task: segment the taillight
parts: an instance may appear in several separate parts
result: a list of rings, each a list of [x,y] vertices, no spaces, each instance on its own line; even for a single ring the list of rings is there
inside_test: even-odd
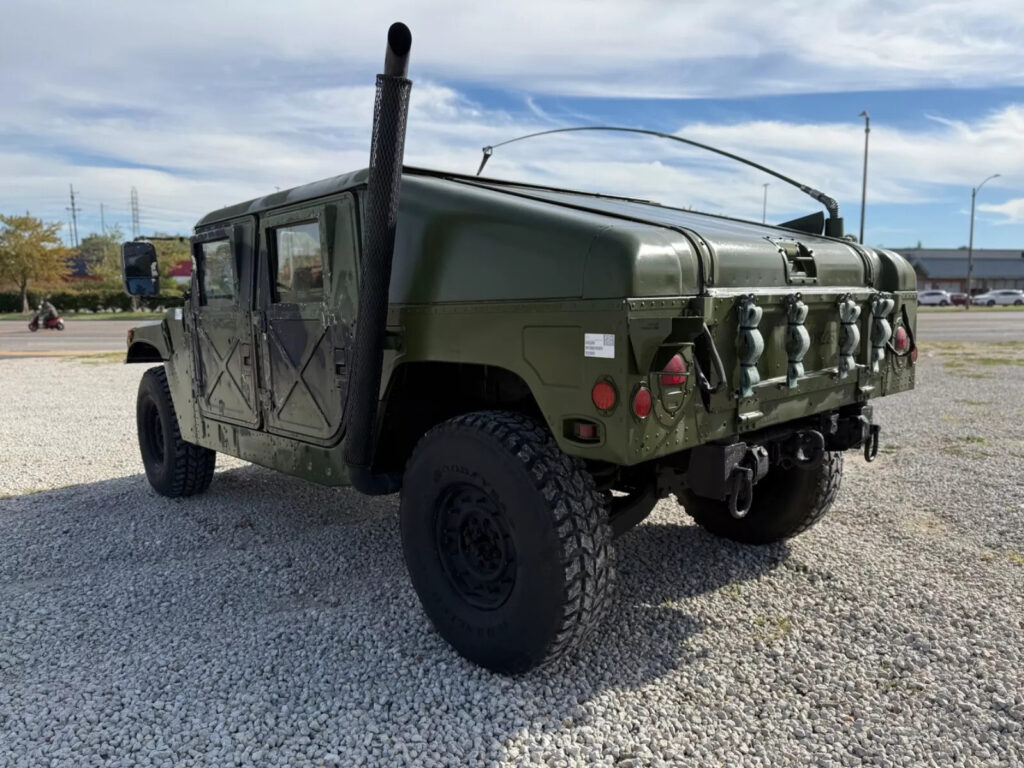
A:
[[[652,407],[652,398],[650,390],[644,386],[640,386],[634,394],[632,406],[634,414],[640,419],[644,419],[650,414]]]
[[[607,381],[602,380],[597,382],[592,389],[592,401],[597,409],[603,411],[608,411],[612,409],[616,402],[616,392],[614,387]]]
[[[675,354],[668,362],[665,366],[660,376],[660,382],[662,386],[680,386],[686,383],[687,366],[685,361],[680,354]]]
[[[909,335],[903,326],[898,326],[895,332],[893,344],[896,351],[901,353],[906,352],[909,347]]]

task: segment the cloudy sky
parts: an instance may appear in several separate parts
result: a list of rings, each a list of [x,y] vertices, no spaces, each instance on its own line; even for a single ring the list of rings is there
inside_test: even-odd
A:
[[[363,166],[368,154],[374,75],[380,69],[387,24],[403,19],[414,32],[411,74],[414,81],[406,163],[474,173],[482,146],[532,131],[585,124],[613,124],[671,132],[746,155],[839,198],[850,232],[858,227],[865,109],[871,117],[866,241],[876,245],[954,247],[967,243],[971,186],[998,172],[978,196],[977,247],[1024,248],[1024,3],[1019,0],[959,2],[894,0],[672,2],[668,0],[467,2],[320,2],[312,0],[73,2],[5,0],[0,8],[0,210],[66,220],[69,183],[78,195],[80,236],[100,229],[100,203],[107,223],[130,230],[129,190],[138,189],[142,231],[186,232],[207,210]],[[769,220],[780,221],[818,209],[813,201],[756,171],[668,141],[602,134],[545,137],[498,150],[487,169],[491,175],[620,193],[759,220],[767,180]]]

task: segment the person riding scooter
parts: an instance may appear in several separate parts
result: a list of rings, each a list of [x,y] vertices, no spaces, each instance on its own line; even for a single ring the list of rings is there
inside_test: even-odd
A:
[[[56,319],[60,316],[53,304],[49,301],[48,297],[44,297],[40,302],[34,315],[31,321],[45,328],[52,319]]]

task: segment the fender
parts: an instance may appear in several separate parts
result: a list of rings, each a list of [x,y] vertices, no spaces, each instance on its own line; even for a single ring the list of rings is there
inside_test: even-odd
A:
[[[126,363],[139,363],[164,362],[170,359],[172,349],[166,319],[138,326],[129,330],[127,338],[127,352]]]

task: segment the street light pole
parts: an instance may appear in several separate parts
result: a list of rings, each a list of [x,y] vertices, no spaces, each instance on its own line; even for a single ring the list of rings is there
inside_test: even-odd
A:
[[[763,203],[762,224],[766,224],[767,195],[767,190],[770,183],[763,183]]]
[[[968,249],[968,264],[966,284],[966,291],[967,297],[964,309],[969,310],[971,305],[972,274],[973,270],[973,244],[975,209],[975,204],[977,192],[990,180],[994,178],[998,178],[1001,174],[993,174],[971,190],[971,197],[970,230]]]
[[[859,240],[862,245],[864,243],[865,221],[866,193],[866,188],[868,164],[868,147],[870,128],[870,118],[866,110],[859,113],[865,120],[865,131],[862,186],[862,196],[860,218],[860,223]]]

